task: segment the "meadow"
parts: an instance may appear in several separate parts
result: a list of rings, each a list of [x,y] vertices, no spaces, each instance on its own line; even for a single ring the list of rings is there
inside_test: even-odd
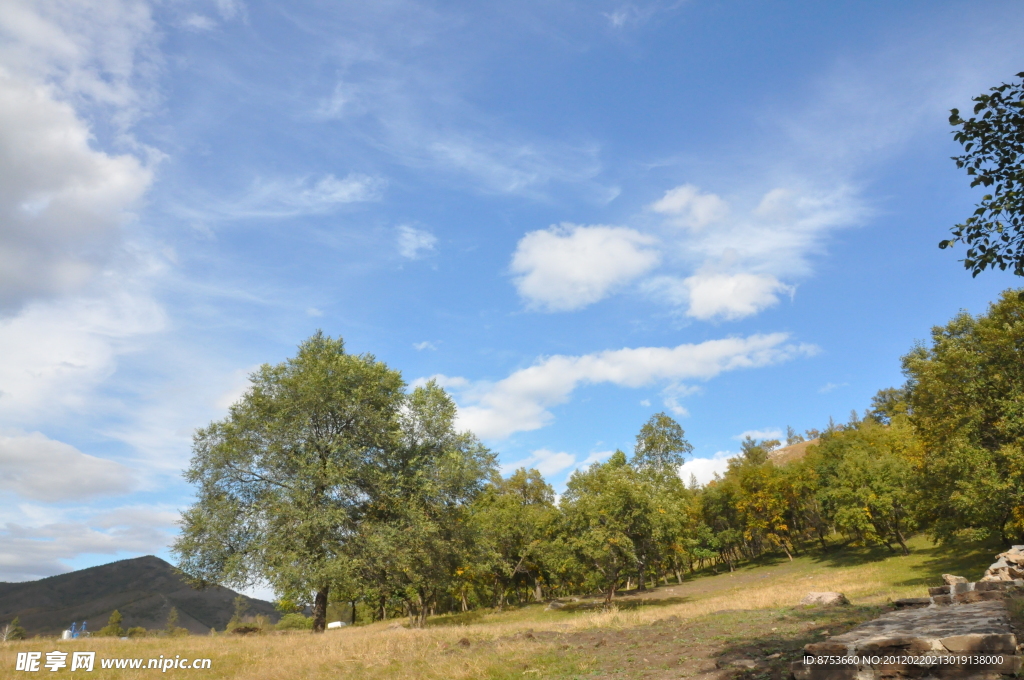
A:
[[[997,546],[972,544],[934,546],[922,536],[911,540],[911,555],[894,555],[883,549],[843,548],[809,552],[792,559],[768,555],[733,572],[696,574],[680,584],[662,585],[646,593],[628,592],[605,610],[599,598],[565,602],[560,610],[538,604],[500,611],[474,611],[459,615],[432,617],[424,629],[407,628],[405,619],[329,631],[319,636],[306,632],[280,632],[251,636],[217,635],[174,638],[155,637],[127,640],[96,638],[65,641],[41,638],[8,643],[0,647],[0,677],[24,676],[14,671],[18,651],[96,651],[96,669],[91,673],[61,669],[55,677],[130,679],[162,675],[213,680],[286,680],[312,678],[394,679],[549,678],[637,677],[654,678],[696,677],[713,672],[733,655],[766,659],[758,669],[735,671],[753,677],[783,677],[788,663],[806,642],[837,633],[874,616],[893,599],[924,594],[926,586],[940,583],[942,573],[953,573],[977,580],[991,561]],[[101,658],[160,658],[210,658],[211,669],[100,669]],[[798,606],[799,599],[810,590],[844,592],[852,603],[850,607],[812,608]]]

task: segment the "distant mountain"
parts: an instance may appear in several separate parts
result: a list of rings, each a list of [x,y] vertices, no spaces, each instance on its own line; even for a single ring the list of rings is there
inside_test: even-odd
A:
[[[217,585],[199,591],[188,585],[169,563],[153,555],[110,563],[35,581],[16,583],[0,582],[0,626],[17,616],[29,634],[56,635],[73,623],[88,620],[88,630],[95,631],[106,625],[109,616],[116,608],[123,616],[123,628],[140,626],[150,629],[164,629],[171,607],[177,607],[180,625],[193,633],[206,634],[213,628],[223,631],[234,612],[235,591]],[[264,614],[275,622],[280,616],[271,603],[246,597],[250,615]]]

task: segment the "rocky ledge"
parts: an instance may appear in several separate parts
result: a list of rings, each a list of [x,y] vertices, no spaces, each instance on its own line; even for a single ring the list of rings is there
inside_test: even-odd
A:
[[[882,678],[923,678],[993,679],[1013,675],[1022,669],[1022,661],[1004,601],[989,600],[960,605],[905,609],[887,614],[827,641],[807,644],[803,661],[794,662],[792,670],[795,680],[878,680]]]

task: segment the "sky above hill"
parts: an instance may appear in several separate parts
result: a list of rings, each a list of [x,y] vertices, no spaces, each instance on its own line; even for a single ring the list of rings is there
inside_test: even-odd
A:
[[[787,428],[819,428],[866,408],[877,389],[901,384],[900,356],[962,308],[977,313],[1017,279],[997,271],[972,279],[952,253],[936,246],[981,196],[954,165],[949,111],[1024,69],[1024,5],[1018,2],[572,2],[259,2],[255,0],[7,0],[0,5],[0,531],[0,580],[25,580],[150,552],[164,556],[179,512],[191,502],[191,489],[181,479],[194,429],[224,416],[260,363],[283,361],[316,329],[344,338],[349,352],[375,354],[414,384],[435,376],[460,404],[460,422],[498,452],[504,469],[535,466],[560,490],[571,471],[626,449],[649,416],[663,410],[679,420],[695,450],[684,471],[705,481],[737,451],[741,437],[776,438]]]

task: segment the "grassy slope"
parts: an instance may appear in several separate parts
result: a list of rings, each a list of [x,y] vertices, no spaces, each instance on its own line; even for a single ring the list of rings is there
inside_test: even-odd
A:
[[[807,641],[838,632],[875,615],[889,598],[924,595],[926,586],[941,583],[941,573],[961,574],[976,581],[998,548],[991,546],[934,547],[919,537],[911,542],[913,553],[906,558],[875,550],[849,549],[803,555],[794,560],[768,558],[730,574],[699,575],[679,585],[664,586],[646,595],[626,594],[613,611],[601,611],[586,601],[554,612],[537,605],[508,611],[435,618],[426,630],[388,629],[386,623],[334,631],[321,636],[297,633],[245,638],[198,636],[174,639],[46,641],[32,640],[0,646],[0,677],[12,676],[17,651],[95,650],[99,657],[204,657],[212,659],[212,670],[168,670],[169,675],[212,679],[385,678],[433,679],[516,678],[650,677],[683,677],[705,673],[710,659],[731,654],[780,653],[768,675],[781,678],[783,665]],[[844,591],[855,606],[830,610],[795,608],[799,598],[812,589]],[[91,678],[151,678],[153,671],[99,671],[98,665]]]

